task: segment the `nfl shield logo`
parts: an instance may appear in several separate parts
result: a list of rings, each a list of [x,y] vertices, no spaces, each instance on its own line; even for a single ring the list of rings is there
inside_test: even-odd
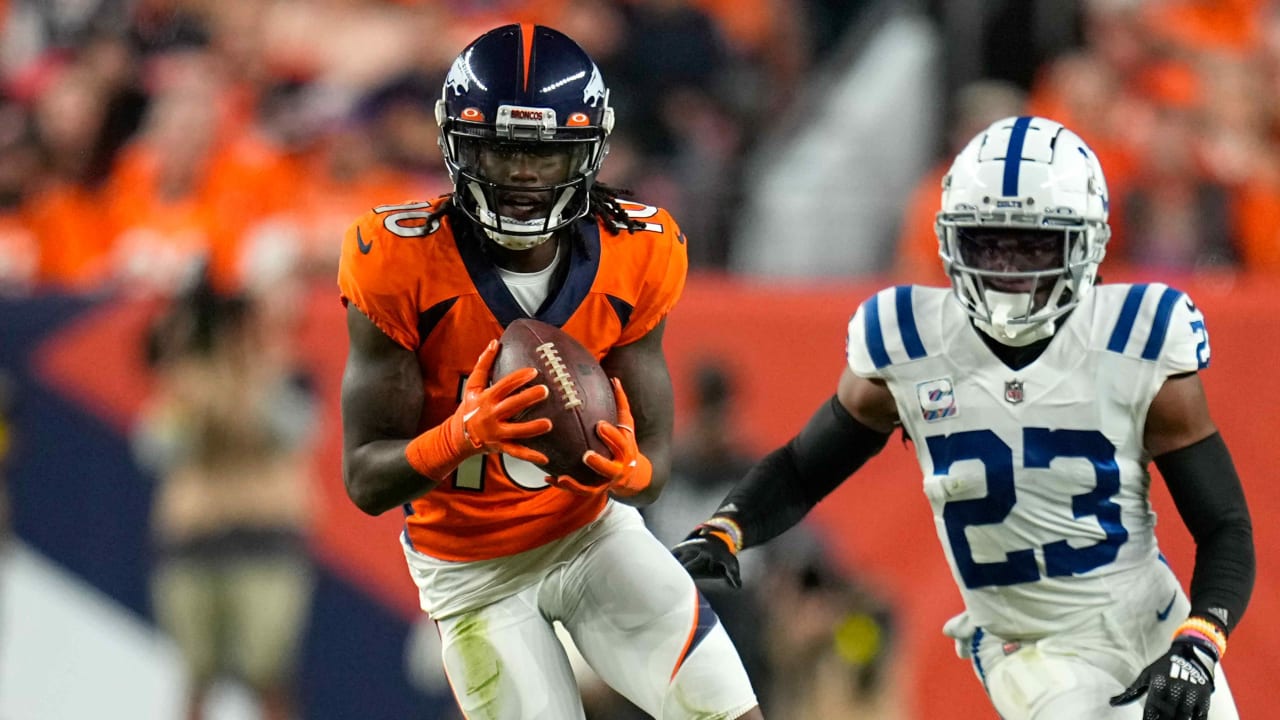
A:
[[[1005,383],[1004,399],[1011,404],[1020,404],[1024,399],[1024,385],[1022,381],[1018,380],[1010,380]]]

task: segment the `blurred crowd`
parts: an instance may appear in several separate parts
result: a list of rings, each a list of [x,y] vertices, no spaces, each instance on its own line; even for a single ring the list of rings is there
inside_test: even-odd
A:
[[[904,212],[896,269],[905,281],[943,282],[932,224],[947,162],[978,129],[1003,116],[1026,113],[1052,117],[1077,131],[1099,155],[1110,188],[1112,236],[1105,269],[1120,266],[1176,277],[1195,272],[1280,271],[1280,4],[1269,0],[1087,0],[1067,14],[1058,3],[966,3],[994,8],[969,38],[980,51],[973,77],[957,78],[951,104],[950,131],[938,153],[945,158],[926,176]],[[1000,49],[992,38],[1013,28],[1024,47],[1016,53]],[[1054,21],[1066,26],[1055,34],[1036,31]]]
[[[439,156],[433,108],[448,61],[475,35],[503,21],[533,20],[558,27],[580,41],[602,66],[620,120],[601,179],[673,211],[690,237],[694,268],[725,268],[745,183],[743,162],[786,112],[869,2],[825,0],[307,0],[8,0],[0,3],[0,292],[13,295],[45,290],[170,295],[206,266],[220,291],[288,288],[291,278],[332,277],[340,234],[351,219],[371,206],[428,198],[450,190]],[[972,132],[998,116],[1026,112],[1050,116],[1077,130],[1100,154],[1111,186],[1113,234],[1110,262],[1175,272],[1215,269],[1280,270],[1280,4],[1269,0],[1088,0],[1070,3],[969,1],[918,4],[939,26],[948,90],[938,99],[950,130],[936,145],[940,160],[903,209],[894,269],[903,280],[941,281],[931,223],[946,162]]]
[[[93,0],[72,3],[8,0],[0,6],[0,289],[15,295],[43,289],[169,295],[190,282],[195,268],[207,266],[219,291],[268,289],[299,275],[333,278],[341,232],[354,217],[372,206],[428,199],[451,189],[440,158],[433,110],[449,62],[468,41],[489,28],[515,19],[558,27],[582,43],[602,68],[620,119],[602,179],[673,211],[699,243],[694,262],[714,266],[723,257],[734,184],[725,182],[756,129],[784,107],[817,53],[831,42],[858,3],[773,0],[496,0]]]

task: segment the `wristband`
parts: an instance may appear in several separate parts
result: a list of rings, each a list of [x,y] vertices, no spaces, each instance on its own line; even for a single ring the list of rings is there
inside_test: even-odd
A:
[[[1208,641],[1216,648],[1219,661],[1225,656],[1227,641],[1226,636],[1216,624],[1210,621],[1196,616],[1192,616],[1186,619],[1174,632],[1174,639],[1186,634],[1195,637],[1200,637]]]
[[[711,533],[723,538],[735,556],[743,549],[743,534],[740,525],[733,519],[723,516],[715,516],[703,522],[702,526],[709,529]]]
[[[440,425],[433,428],[412,439],[405,447],[405,456],[410,466],[420,474],[432,480],[439,482],[453,472],[465,457],[459,451],[459,446],[464,443],[471,446],[465,431],[465,422],[454,415]]]

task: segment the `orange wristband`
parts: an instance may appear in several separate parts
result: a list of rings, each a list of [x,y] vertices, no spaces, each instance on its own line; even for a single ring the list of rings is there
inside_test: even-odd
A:
[[[1227,637],[1216,624],[1201,617],[1190,616],[1174,631],[1174,638],[1188,632],[1205,638],[1215,645],[1218,651],[1219,660],[1225,656],[1227,645]]]
[[[455,414],[443,423],[419,435],[409,442],[405,449],[405,455],[408,462],[415,471],[437,482],[441,481],[454,471],[465,457],[459,450],[466,440],[461,421]]]

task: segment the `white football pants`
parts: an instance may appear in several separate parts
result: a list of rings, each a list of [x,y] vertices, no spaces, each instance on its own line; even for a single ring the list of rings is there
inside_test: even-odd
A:
[[[469,720],[579,720],[585,716],[573,670],[552,623],[560,621],[589,665],[604,681],[650,715],[661,720],[733,720],[757,704],[749,679],[725,630],[696,589],[691,578],[630,507],[605,515],[604,526],[590,531],[591,540],[565,562],[549,567],[539,582],[501,600],[439,621],[444,665],[458,703]]]

